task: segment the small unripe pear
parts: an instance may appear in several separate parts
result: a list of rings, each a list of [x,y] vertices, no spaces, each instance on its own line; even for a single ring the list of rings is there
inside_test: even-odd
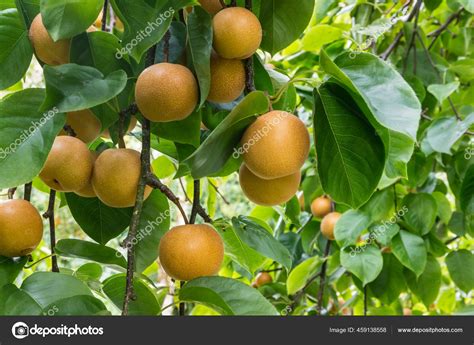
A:
[[[101,123],[97,117],[89,110],[85,109],[80,111],[72,112],[67,113],[66,124],[70,126],[74,131],[76,137],[86,143],[90,143],[99,137],[101,129]],[[68,135],[63,129],[60,133],[60,135]]]
[[[245,70],[243,64],[240,60],[224,59],[215,54],[213,54],[211,58],[211,76],[210,91],[207,100],[216,103],[229,103],[237,99],[242,93],[245,87]]]
[[[254,282],[254,286],[257,287],[257,288],[273,282],[272,276],[267,272],[260,272],[256,277]]]
[[[312,215],[318,218],[322,218],[331,212],[332,208],[332,203],[330,199],[324,196],[321,196],[312,201],[311,208]]]
[[[335,240],[334,231],[337,222],[341,216],[341,214],[337,212],[333,212],[328,214],[323,218],[320,226],[321,232],[327,239],[331,240]]]

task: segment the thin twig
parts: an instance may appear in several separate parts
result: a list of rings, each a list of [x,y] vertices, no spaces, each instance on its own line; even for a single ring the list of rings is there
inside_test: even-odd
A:
[[[13,199],[17,189],[15,186],[14,188],[12,188],[8,189],[7,196],[8,194],[8,199]]]
[[[32,188],[32,182],[30,182],[24,185],[24,200],[30,201],[31,200]]]
[[[185,195],[185,200],[190,203],[192,203],[192,201],[189,197],[187,193],[186,189],[183,183],[182,178],[178,178],[178,180],[184,195]]]
[[[454,237],[450,239],[445,242],[445,245],[448,245],[457,240],[461,237],[457,235],[457,236]]]
[[[31,268],[45,260],[51,257],[57,255],[55,254],[51,254],[47,256],[42,258],[31,264],[23,267],[25,268],[26,269],[27,269]]]
[[[101,26],[101,30],[104,31],[108,32],[109,31],[107,27],[107,17],[109,5],[109,1],[108,0],[104,0],[104,4],[103,9]]]
[[[55,230],[55,213],[54,209],[55,207],[56,191],[52,189],[50,191],[49,202],[47,211],[43,214],[43,218],[48,219],[50,227],[50,236],[51,256],[51,260],[52,272],[59,272],[59,266],[58,268],[57,258],[55,254],[56,239]]]
[[[447,21],[443,24],[436,30],[432,32],[427,35],[428,37],[432,37],[432,40],[429,46],[428,45],[428,50],[430,50],[434,45],[438,38],[448,27],[454,20],[458,19],[460,15],[464,9],[462,6],[461,8],[450,16],[448,17]]]
[[[223,200],[225,204],[230,205],[230,203],[220,191],[218,187],[215,185],[209,180],[208,181],[208,182],[211,186],[222,199]]]
[[[324,258],[325,260],[322,265],[321,272],[320,285],[318,293],[318,297],[317,310],[318,315],[321,315],[323,300],[325,285],[326,281],[327,259],[329,255],[331,245],[331,241],[327,239],[327,242],[324,254]]]
[[[194,187],[193,200],[193,204],[190,218],[189,220],[190,224],[194,224],[195,223],[199,205],[200,205],[200,181],[201,180],[198,179],[194,180]]]

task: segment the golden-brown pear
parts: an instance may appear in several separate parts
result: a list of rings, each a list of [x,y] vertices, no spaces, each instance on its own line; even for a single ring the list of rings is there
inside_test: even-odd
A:
[[[254,282],[253,285],[254,287],[258,287],[257,288],[273,282],[273,280],[271,276],[268,272],[260,272],[256,277]]]
[[[324,196],[321,196],[312,201],[311,208],[312,215],[318,218],[322,218],[331,212],[332,208],[332,203],[330,199]]]
[[[280,178],[269,180],[262,179],[255,175],[243,164],[240,169],[239,178],[240,185],[247,198],[258,205],[267,206],[275,206],[289,201],[296,193],[300,184],[301,176],[299,172],[291,175]]]
[[[101,153],[95,162],[92,177],[92,186],[98,198],[105,204],[111,207],[118,208],[134,207],[141,171],[140,152],[130,149],[108,149]],[[145,199],[148,197],[152,190],[148,185],[145,190]]]
[[[218,12],[213,19],[213,33],[214,31],[213,45],[216,52],[222,57],[228,59],[244,59],[253,55],[260,46],[262,39],[262,27],[257,17],[250,11],[241,7],[229,7]]]
[[[214,228],[206,224],[200,225],[186,225],[174,227],[163,236],[160,242],[159,249],[159,256],[161,265],[168,275],[176,280],[187,281],[203,276],[211,276],[217,274],[221,266],[224,255],[224,245],[221,237]]]
[[[242,61],[238,60],[226,59],[220,57],[216,54],[213,54],[211,58],[211,74],[210,91],[207,100],[216,103],[230,103],[239,97],[242,93],[245,87],[245,70]]]
[[[220,1],[221,0],[199,0],[199,2],[204,9],[209,13],[212,15],[214,15],[218,12],[223,9],[222,5]]]
[[[322,235],[330,240],[335,240],[334,232],[335,226],[337,222],[341,216],[341,214],[337,212],[333,212],[328,214],[323,218],[320,226]]]
[[[72,112],[67,113],[66,124],[70,126],[74,131],[76,137],[86,143],[90,143],[99,137],[101,130],[101,123],[95,115],[89,110],[85,109],[80,111]],[[60,133],[60,135],[68,135],[63,129]]]
[[[191,114],[197,105],[199,93],[198,90],[198,85],[194,76],[188,68],[177,64],[164,63],[160,63],[151,66],[144,70],[139,76],[136,84],[135,95],[136,102],[139,109],[143,116],[153,122],[165,122],[183,120]]]
[[[137,123],[137,118],[134,116],[133,115],[130,119],[129,125],[125,134],[128,133],[132,132],[135,127],[136,127]],[[101,135],[102,137],[110,139],[110,134],[109,129],[105,129],[103,133]]]
[[[87,185],[83,188],[81,190],[75,191],[75,195],[76,194],[82,197],[88,198],[92,198],[97,197],[92,185],[92,174],[91,177]],[[90,151],[93,163],[94,165],[96,160],[100,153],[95,151]]]
[[[308,156],[310,147],[310,139],[308,131],[304,123],[297,117],[289,113],[282,111],[272,111],[259,117],[245,132],[241,142],[244,162],[253,173],[263,179],[274,179],[294,174],[299,172]]]
[[[43,23],[41,14],[39,14],[34,18],[29,31],[29,37],[37,57],[44,63],[50,65],[59,65],[68,63],[69,61],[70,39],[62,39],[54,42]]]
[[[8,200],[0,201],[0,256],[12,257],[16,257],[28,255],[37,247],[41,240],[43,235],[43,226],[42,219],[36,208],[28,201],[14,199],[16,200]]]
[[[74,137],[66,136],[57,136],[54,142],[45,164],[39,176],[43,182],[56,191],[71,192],[83,189],[89,182],[92,172],[92,168],[93,164],[89,149],[84,142]]]

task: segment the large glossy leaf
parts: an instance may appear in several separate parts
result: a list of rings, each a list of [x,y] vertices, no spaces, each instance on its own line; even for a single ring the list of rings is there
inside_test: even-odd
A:
[[[262,49],[274,54],[288,46],[301,35],[309,23],[313,12],[314,4],[314,0],[299,0],[297,6],[295,6],[294,0],[263,0],[261,4],[260,13],[260,19],[264,33],[262,44]]]
[[[21,289],[28,293],[42,308],[44,308],[52,304],[56,301],[67,298],[80,295],[87,295],[92,296],[92,293],[86,285],[78,279],[72,276],[66,274],[49,272],[38,272],[33,274],[24,280]]]
[[[383,266],[383,260],[382,255],[378,247],[371,245],[366,245],[363,249],[358,251],[353,247],[347,247],[340,252],[340,258],[342,266],[361,280],[364,286],[376,279],[382,270]]]
[[[212,25],[212,19],[208,12],[203,9],[199,6],[193,7],[193,12],[189,14],[187,21],[187,30],[188,34],[191,60],[199,83],[200,93],[200,105],[202,105],[206,100],[209,94],[210,86],[210,60],[212,49],[212,40],[213,36]]]
[[[474,217],[474,165],[471,165],[465,174],[463,182],[461,187],[460,198],[461,207],[462,209],[468,217]]]
[[[158,123],[152,123],[151,129],[152,133],[156,134],[158,137],[167,139],[179,144],[188,144],[197,147],[200,145],[201,135],[201,111],[197,110],[185,119],[184,120]]]
[[[292,256],[286,247],[273,237],[271,233],[251,219],[246,217],[241,216],[238,218],[233,218],[232,223],[237,236],[247,245],[265,257],[273,259],[284,266],[288,270],[292,267]]]
[[[125,258],[118,252],[112,248],[102,245],[81,240],[71,239],[64,239],[57,242],[56,249],[57,254],[64,257],[79,258],[110,265],[115,265],[126,268],[127,264]]]
[[[381,273],[374,281],[369,284],[369,286],[374,295],[385,303],[389,304],[398,299],[401,292],[405,290],[406,286],[405,278],[403,272],[403,267],[393,254],[383,254],[383,267]]]
[[[427,260],[427,253],[424,241],[421,237],[401,229],[398,234],[392,239],[392,252],[403,265],[408,268],[416,274],[416,276],[420,276],[423,272],[425,268]]]
[[[223,239],[225,247],[225,253],[230,259],[238,264],[246,270],[252,276],[261,266],[265,262],[266,258],[253,249],[240,238],[233,226],[224,221],[217,221],[212,224],[219,232]]]
[[[32,315],[36,316],[41,315],[42,311],[41,307],[29,294],[12,284],[8,284],[0,288],[0,315],[5,316],[15,316]]]
[[[46,86],[46,97],[44,102],[40,108],[45,110],[56,106],[62,112],[76,111],[90,108],[106,102],[119,94],[125,87],[127,83],[127,75],[122,69],[105,76],[98,70],[91,67],[74,64],[66,64],[54,67],[48,66],[44,66],[44,74]]]
[[[114,10],[123,23],[125,28],[122,40],[123,50],[123,55],[130,55],[139,63],[144,53],[152,46],[160,41],[168,29],[173,18],[177,11],[185,7],[197,4],[197,0],[158,0],[140,1],[118,0],[113,0],[112,3]]]
[[[273,305],[261,295],[259,291],[237,280],[223,277],[203,277],[187,282],[179,292],[179,296],[180,300],[194,302],[203,304],[212,308],[224,315],[278,315],[277,311]]]
[[[0,90],[7,88],[19,81],[25,74],[31,62],[33,51],[28,38],[28,31],[24,26],[16,9],[7,9],[0,12],[0,32],[3,32],[0,36]]]
[[[417,278],[412,272],[407,270],[406,274],[408,286],[409,286],[411,291],[413,291],[416,296],[420,298],[427,307],[431,305],[436,299],[439,293],[440,288],[441,284],[441,269],[439,264],[437,260],[433,256],[429,256],[427,260],[425,268],[422,274]]]
[[[111,208],[104,204],[97,198],[84,198],[72,193],[66,193],[66,199],[69,207],[74,218],[79,225],[92,239],[101,244],[105,245],[107,242],[121,234],[128,226],[130,222],[132,214],[132,208]]]
[[[269,109],[269,100],[262,91],[257,91],[251,93],[244,98],[207,138],[201,146],[190,156],[183,163],[189,167],[194,178],[200,178],[211,175],[219,171],[225,164],[231,156],[235,147],[237,146],[246,128],[255,120],[255,116],[263,113]]]
[[[82,316],[101,315],[105,315],[109,314],[103,302],[96,298],[92,296],[86,295],[78,295],[56,301],[43,309],[43,315],[48,316]]]
[[[384,149],[382,141],[373,128],[362,116],[356,105],[351,101],[351,97],[340,87],[333,83],[329,83],[321,86],[315,93],[314,123],[316,148],[318,160],[318,170],[322,185],[326,193],[337,202],[346,204],[354,208],[358,208],[368,200],[375,190],[382,175],[384,167]]]
[[[161,308],[161,303],[154,289],[148,283],[141,279],[135,278],[133,282],[134,292],[136,298],[129,303],[129,315],[145,315],[150,316],[159,315]],[[103,282],[103,292],[107,295],[117,308],[122,309],[123,305],[126,282],[125,274],[119,274],[110,277]]]
[[[25,27],[30,28],[31,24],[35,17],[40,11],[40,0],[15,0],[16,7],[20,13],[22,17]]]
[[[53,40],[56,41],[62,39],[70,38],[78,34],[87,30],[92,23],[96,20],[103,5],[103,0],[97,0],[74,1],[66,0],[41,0],[41,12],[44,24]]]
[[[420,235],[426,235],[431,229],[435,223],[438,209],[436,199],[428,193],[418,193],[416,194],[409,194],[402,200],[403,207],[406,207],[403,218],[406,227],[413,232]]]
[[[361,233],[370,226],[371,222],[370,216],[366,213],[362,211],[358,210],[349,210],[343,214],[336,224],[334,233],[337,241],[341,247],[345,247],[356,243]]]
[[[158,256],[158,249],[159,243],[162,237],[170,227],[170,218],[171,218],[168,200],[165,195],[158,190],[154,190],[147,199],[144,204],[140,218],[137,234],[135,238],[135,254],[136,272],[142,272],[150,265],[155,262]]]
[[[446,264],[450,275],[454,282],[459,288],[467,293],[473,289],[474,289],[474,272],[472,268],[474,267],[474,255],[469,251],[465,249],[452,252],[446,257]]]
[[[0,256],[0,287],[10,283],[13,283],[29,259],[27,257],[17,258],[9,258]]]
[[[10,95],[0,102],[0,189],[14,187],[28,182],[38,175],[42,168],[55,138],[65,123],[65,116],[54,109],[50,109],[43,114],[38,110],[44,98],[44,89],[27,89]]]
[[[303,288],[311,278],[315,276],[318,272],[323,262],[321,258],[317,256],[308,259],[304,261],[294,268],[290,273],[287,279],[287,291],[289,295],[292,295]]]

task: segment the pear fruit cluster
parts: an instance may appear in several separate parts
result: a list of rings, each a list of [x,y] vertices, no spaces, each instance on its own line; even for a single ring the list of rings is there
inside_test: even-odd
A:
[[[31,253],[40,243],[43,235],[43,225],[41,216],[35,207],[29,202],[25,200],[15,199],[11,200],[0,201],[0,256],[13,257],[25,256]]]
[[[159,250],[159,257],[162,267],[169,276],[176,280],[187,281],[204,276],[211,276],[217,274],[222,264],[224,256],[224,246],[222,238],[212,226],[205,224],[190,224],[188,225],[176,226],[167,232],[160,241]]]
[[[292,114],[282,111],[272,111],[259,117],[253,124],[248,127],[243,136],[241,142],[244,163],[240,169],[239,178],[241,187],[244,193],[249,199],[257,204],[265,206],[273,206],[287,202],[297,193],[301,178],[300,170],[309,154],[310,140],[308,131],[304,123],[297,117]]]

